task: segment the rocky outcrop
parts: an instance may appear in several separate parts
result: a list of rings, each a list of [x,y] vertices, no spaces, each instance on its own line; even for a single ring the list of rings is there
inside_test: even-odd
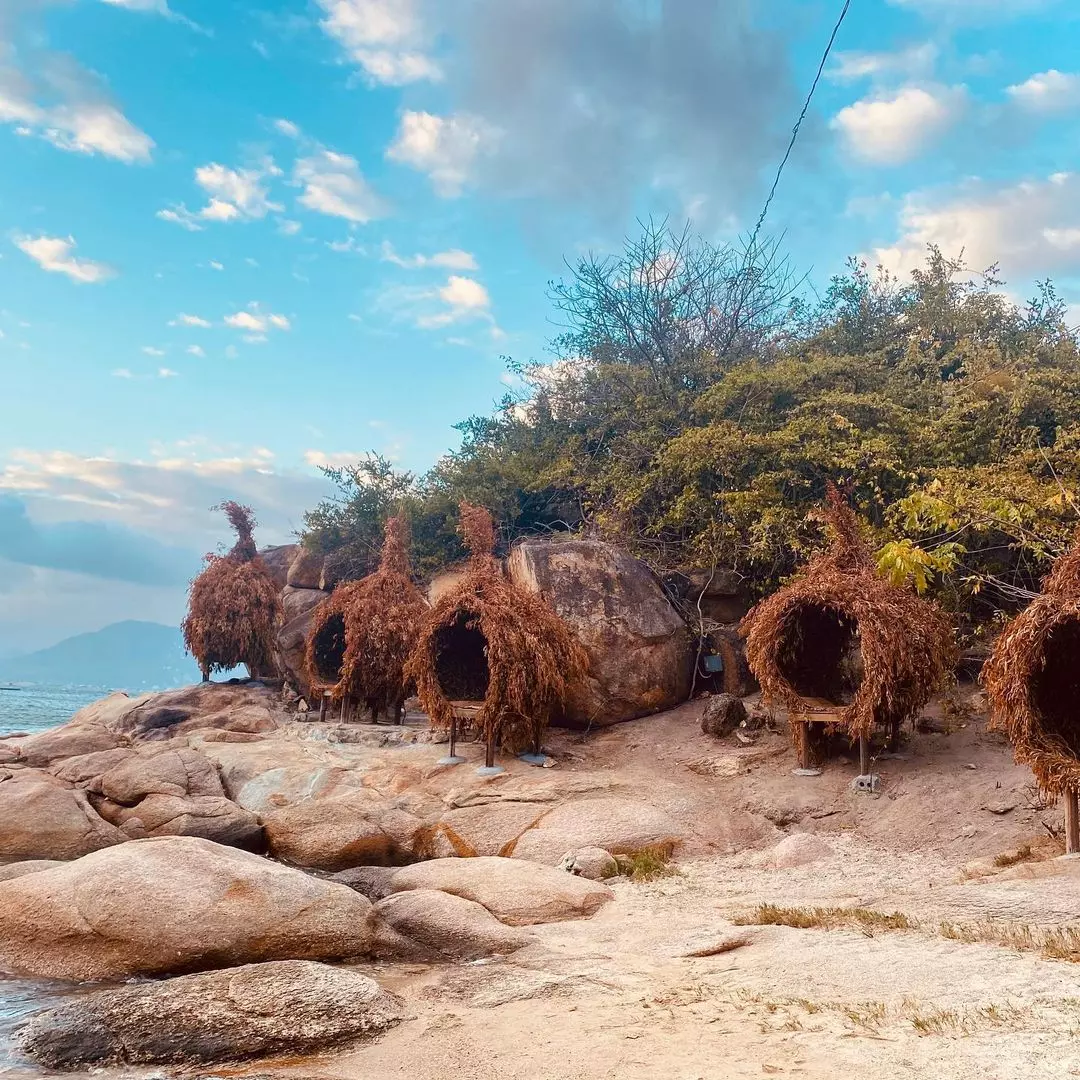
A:
[[[88,994],[32,1018],[16,1037],[20,1052],[48,1068],[71,1070],[113,1065],[202,1064],[284,1054],[309,1054],[383,1032],[404,1018],[400,1003],[369,978],[354,971],[296,960],[255,964],[224,971],[184,976],[161,982],[111,988]]]
[[[617,860],[606,850],[596,847],[588,847],[569,852],[560,860],[559,869],[577,876],[597,881],[605,880],[618,876],[620,871]]]
[[[588,686],[575,698],[567,712],[567,721],[576,725],[603,726],[669,708],[685,700],[690,690],[694,657],[689,630],[646,565],[622,550],[592,539],[562,541],[525,541],[514,547],[508,562],[508,573],[514,584],[542,595],[552,607],[574,629],[591,659]]]
[[[442,596],[456,588],[462,581],[468,572],[468,562],[460,562],[443,568],[432,575],[427,585],[425,592],[428,603],[434,606]]]
[[[193,749],[182,747],[133,754],[90,782],[91,789],[112,801],[127,806],[133,806],[150,795],[179,796],[207,796],[223,798],[225,794],[215,766],[206,756]]]
[[[114,694],[100,702],[81,710],[66,724],[19,741],[16,747],[19,761],[34,767],[45,767],[59,761],[117,749],[124,743],[119,733],[111,728],[110,723],[118,713],[132,703],[126,694]],[[148,700],[145,696],[135,701]]]
[[[300,546],[290,565],[287,576],[287,585],[295,589],[316,590],[320,588],[321,577],[325,556],[308,550]]]
[[[304,615],[311,611],[328,598],[326,593],[318,589],[296,588],[289,586],[282,591],[280,599],[285,623]]]
[[[556,866],[567,853],[585,847],[599,847],[614,855],[635,853],[648,848],[672,849],[683,839],[685,832],[667,813],[637,799],[613,796],[569,801],[545,814],[534,828],[523,833],[513,846],[512,857]]]
[[[188,836],[133,841],[99,851],[65,865],[5,882],[0,887],[0,970],[14,974],[63,979],[89,980],[198,971],[276,959],[338,959],[368,954],[372,940],[371,903],[352,890],[276,864],[250,853]]]
[[[26,860],[0,866],[0,883],[34,873],[64,865],[64,861],[50,860]]]
[[[377,917],[409,943],[408,953],[430,959],[459,959],[470,960],[513,952],[531,943],[535,939],[529,933],[501,922],[479,903],[445,891],[420,889],[395,893],[377,903],[374,910]]]
[[[500,921],[510,926],[523,926],[591,916],[614,895],[603,885],[567,874],[553,867],[498,857],[445,858],[405,867],[396,873],[390,883],[394,893],[415,890],[439,890],[474,902],[485,908]]]
[[[419,819],[385,804],[371,792],[358,791],[331,798],[309,801],[265,813],[263,823],[270,852],[274,857],[297,866],[332,872],[362,865],[398,865],[412,861],[412,838],[422,824]]]
[[[263,564],[279,590],[286,589],[289,569],[300,550],[300,546],[296,544],[267,547],[259,552]]]
[[[83,791],[72,788],[49,774],[27,768],[13,772],[0,769],[0,858],[25,860],[38,859],[71,860],[122,842],[126,839],[125,835],[98,815]]]
[[[730,694],[723,693],[707,698],[702,714],[701,727],[703,733],[714,738],[722,738],[732,733],[747,719],[747,711],[742,701]]]
[[[314,620],[317,605],[286,622],[278,632],[275,643],[278,666],[282,674],[300,694],[306,698],[311,696],[311,689],[306,664],[306,645]]]
[[[183,836],[199,837],[220,844],[262,853],[266,845],[262,826],[257,816],[243,809],[224,797],[204,796],[182,796],[161,794],[144,797],[137,805],[130,807],[105,802],[98,806],[98,813],[116,825],[129,839],[141,839],[146,837]]]

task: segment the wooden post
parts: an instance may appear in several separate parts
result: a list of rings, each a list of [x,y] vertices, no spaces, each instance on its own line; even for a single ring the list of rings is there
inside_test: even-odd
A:
[[[485,767],[489,769],[494,767],[495,763],[495,742],[496,736],[494,724],[488,727],[487,738]]]
[[[859,776],[867,776],[870,772],[870,765],[869,742],[868,737],[864,735],[859,738],[860,771]]]
[[[450,759],[456,757],[457,727],[457,718],[455,714],[451,712],[450,729],[449,755]]]
[[[1065,794],[1065,822],[1066,854],[1080,853],[1080,806],[1078,806],[1078,795],[1076,789],[1069,789]]]
[[[330,691],[324,691],[320,704],[319,718],[320,722],[325,722],[327,717],[328,708],[330,700]]]
[[[813,767],[810,757],[810,742],[809,721],[800,719],[797,723],[796,735],[798,768],[803,769],[809,769]]]

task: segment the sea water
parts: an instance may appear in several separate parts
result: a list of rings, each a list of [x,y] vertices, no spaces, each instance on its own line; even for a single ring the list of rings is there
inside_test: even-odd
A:
[[[65,686],[42,686],[25,686],[14,690],[0,689],[0,735],[13,732],[37,733],[66,722],[73,714],[86,705],[105,697],[114,689],[109,687]]]

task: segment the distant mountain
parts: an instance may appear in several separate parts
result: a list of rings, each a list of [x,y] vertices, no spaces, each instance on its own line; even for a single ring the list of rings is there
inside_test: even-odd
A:
[[[48,648],[21,656],[0,659],[0,682],[97,686],[133,690],[163,689],[197,682],[201,678],[196,662],[185,653],[181,632],[178,628],[150,622],[125,621],[110,625],[98,631],[74,636]]]

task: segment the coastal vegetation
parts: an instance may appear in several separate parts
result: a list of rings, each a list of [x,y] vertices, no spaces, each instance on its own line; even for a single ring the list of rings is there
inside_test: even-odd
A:
[[[560,328],[544,360],[507,361],[514,386],[490,415],[471,417],[458,425],[462,444],[422,477],[398,470],[378,455],[329,473],[341,492],[306,515],[305,543],[361,576],[373,566],[385,517],[401,506],[412,522],[417,570],[425,573],[465,555],[454,526],[459,500],[484,505],[501,521],[501,546],[520,536],[572,531],[615,537],[663,575],[697,569],[734,571],[753,594],[766,595],[822,543],[821,523],[807,516],[832,482],[842,484],[870,530],[879,570],[894,582],[934,594],[970,634],[983,632],[1033,596],[1051,561],[1066,548],[1077,515],[1072,496],[1080,476],[1080,348],[1063,302],[1047,281],[1026,302],[1009,295],[994,266],[979,272],[931,247],[923,264],[904,280],[855,260],[818,295],[796,275],[776,244],[718,245],[649,222],[616,256],[584,256],[549,291]]]

